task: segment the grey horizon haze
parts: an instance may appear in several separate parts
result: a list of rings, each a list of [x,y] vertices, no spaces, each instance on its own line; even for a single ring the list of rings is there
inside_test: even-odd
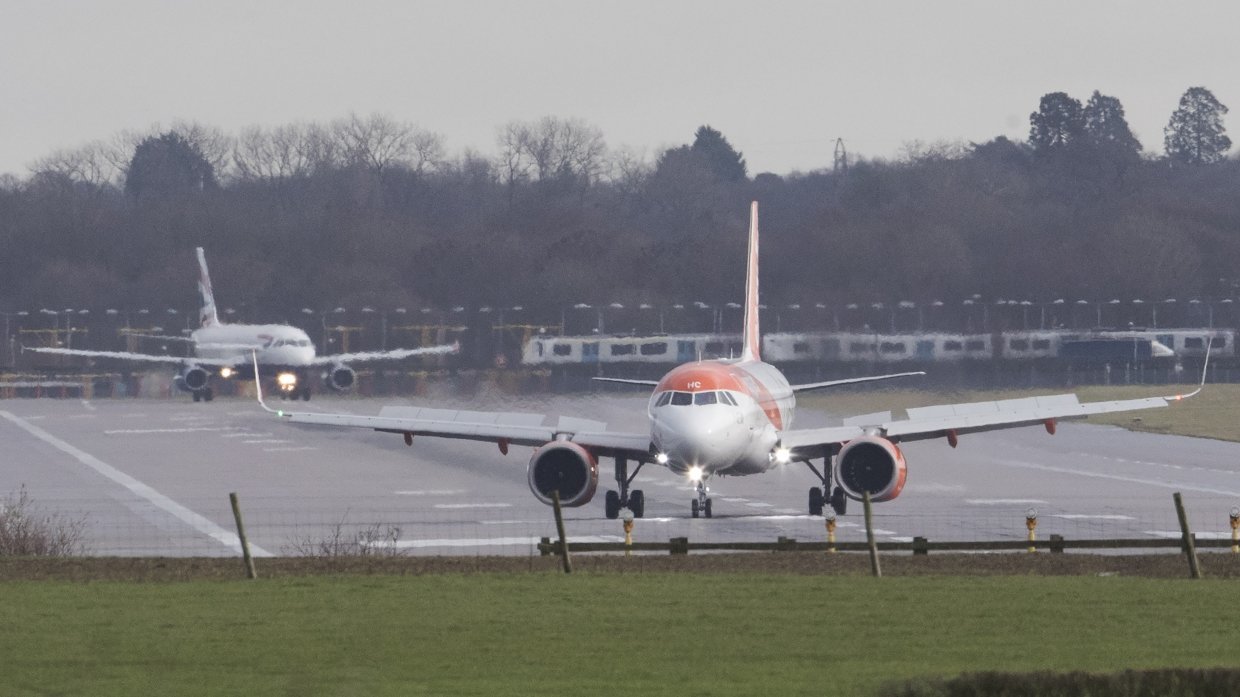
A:
[[[227,0],[203,3],[120,0],[109,2],[10,0],[0,6],[0,172],[26,176],[32,163],[54,152],[180,120],[212,125],[234,135],[247,126],[330,121],[354,113],[380,113],[443,135],[448,152],[494,154],[497,130],[507,122],[550,116],[580,118],[601,129],[611,149],[626,147],[653,159],[665,148],[691,142],[698,125],[711,124],[745,155],[751,175],[767,171],[784,174],[830,167],[835,139],[842,138],[852,156],[897,158],[911,142],[982,142],[1001,135],[1024,141],[1041,95],[1061,90],[1084,102],[1095,89],[1120,99],[1146,153],[1163,153],[1163,129],[1186,88],[1204,85],[1229,107],[1240,107],[1239,4],[1212,0],[1181,3],[945,0],[937,2],[572,1],[250,2]]]

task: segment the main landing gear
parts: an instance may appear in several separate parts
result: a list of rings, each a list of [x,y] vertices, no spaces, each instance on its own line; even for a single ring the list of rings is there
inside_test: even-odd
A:
[[[707,518],[712,518],[712,512],[711,499],[706,496],[708,490],[703,480],[696,481],[696,488],[697,498],[691,501],[691,512],[692,518],[697,518],[700,516]]]
[[[192,391],[192,396],[193,402],[197,402],[204,401],[208,402],[212,401],[214,397],[214,393],[212,387],[207,387],[201,390]]]
[[[822,483],[823,487],[813,487],[809,490],[808,507],[810,515],[822,515],[825,507],[829,505],[838,516],[846,515],[847,497],[842,487],[836,486],[832,491],[832,473],[834,454],[825,457],[822,473],[808,460],[803,461]]]
[[[627,460],[622,457],[615,457],[615,477],[619,492],[612,490],[608,490],[605,497],[605,509],[606,517],[610,519],[616,519],[621,509],[626,508],[631,511],[634,518],[642,518],[644,514],[644,494],[642,490],[629,490],[630,485],[645,462],[640,462],[631,476],[627,474]]]

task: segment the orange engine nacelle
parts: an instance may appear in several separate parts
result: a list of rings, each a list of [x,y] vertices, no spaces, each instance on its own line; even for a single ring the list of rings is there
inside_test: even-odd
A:
[[[866,436],[848,442],[839,453],[837,461],[836,481],[852,499],[861,499],[867,490],[873,502],[891,501],[899,495],[906,481],[907,471],[905,458],[896,444],[884,438],[871,436]]]
[[[558,489],[561,506],[572,507],[584,505],[591,500],[596,490],[598,481],[598,463],[594,455],[578,444],[567,441],[553,441],[542,446],[533,453],[527,468],[527,479],[532,492],[538,500],[552,506],[552,493]]]

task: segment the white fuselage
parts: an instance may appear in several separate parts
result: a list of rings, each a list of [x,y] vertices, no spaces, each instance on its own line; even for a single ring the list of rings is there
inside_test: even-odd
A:
[[[667,374],[659,383],[651,397],[648,409],[652,441],[660,454],[667,457],[666,466],[676,472],[692,472],[703,477],[718,473],[736,475],[765,472],[776,464],[772,455],[779,441],[779,433],[790,427],[795,409],[795,400],[788,382],[775,367],[759,361],[737,362],[708,361],[679,366]]]
[[[206,359],[221,360],[239,360],[242,364],[249,363],[251,350],[256,351],[258,364],[296,368],[309,365],[315,357],[315,347],[303,330],[287,325],[217,324],[196,329],[191,335],[196,356]]]

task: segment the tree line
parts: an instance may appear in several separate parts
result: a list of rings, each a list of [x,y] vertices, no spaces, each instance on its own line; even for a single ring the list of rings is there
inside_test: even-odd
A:
[[[1240,164],[1226,156],[1231,144],[1220,119],[1228,110],[1207,88],[1192,87],[1169,118],[1161,155],[1147,154],[1129,129],[1120,100],[1095,92],[1084,104],[1061,91],[1045,95],[1031,116],[1027,142],[998,137],[982,143],[911,144],[900,158],[862,160],[802,173],[751,175],[742,153],[719,131],[704,124],[688,142],[652,156],[609,147],[601,130],[583,120],[557,117],[512,122],[498,129],[495,155],[447,151],[441,135],[379,114],[247,130],[234,134],[190,122],[50,154],[33,165],[29,176],[0,178],[0,309],[196,306],[193,246],[206,247],[219,303],[246,308],[255,319],[278,319],[307,307],[319,312],[335,306],[412,307],[543,306],[740,301],[749,200],[762,202],[764,302],[943,302],[977,296],[1047,301],[1053,298],[1233,297],[1240,277]]]

